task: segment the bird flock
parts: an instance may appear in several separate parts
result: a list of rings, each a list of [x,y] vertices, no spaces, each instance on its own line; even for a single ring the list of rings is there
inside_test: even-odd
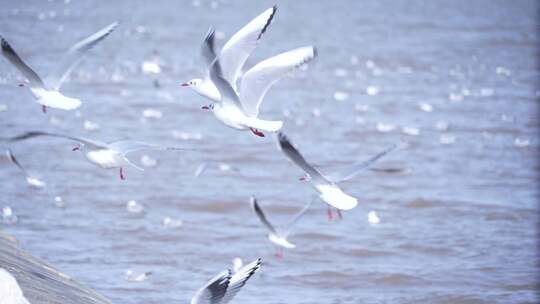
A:
[[[209,100],[208,104],[201,105],[202,109],[212,112],[216,119],[232,129],[251,132],[255,136],[264,137],[269,133],[276,133],[278,149],[304,173],[299,179],[308,183],[317,191],[319,199],[328,205],[327,216],[329,221],[334,220],[334,209],[339,219],[343,217],[342,212],[357,207],[358,199],[344,192],[337,184],[343,181],[349,180],[398,146],[394,145],[367,160],[352,164],[347,171],[326,175],[307,161],[282,130],[283,122],[259,119],[260,106],[266,94],[273,84],[318,57],[315,46],[303,46],[277,55],[262,61],[243,72],[245,63],[271,24],[277,11],[277,5],[264,11],[233,35],[218,52],[215,48],[215,30],[210,27],[201,46],[201,53],[206,65],[205,74],[200,78],[195,78],[181,84]],[[46,78],[42,78],[22,60],[7,40],[0,36],[2,55],[26,78],[27,82],[19,85],[28,88],[45,114],[49,108],[71,111],[81,107],[82,100],[65,96],[60,91],[62,85],[87,52],[113,33],[120,23],[115,22],[74,44],[66,53],[58,68]],[[71,150],[81,152],[88,161],[104,169],[117,169],[122,180],[126,178],[125,167],[129,166],[143,170],[127,157],[129,153],[141,150],[155,150],[178,151],[196,150],[196,147],[169,147],[133,140],[119,140],[108,142],[78,136],[41,131],[28,131],[12,137],[0,137],[1,142],[12,143],[39,137],[55,137],[75,142]],[[260,258],[244,266],[236,260],[234,270],[222,271],[194,294],[191,304],[228,303],[262,265]],[[277,259],[283,258],[283,250],[297,247],[287,239],[293,227],[309,209],[313,201],[309,202],[279,230],[268,219],[256,198],[251,196],[250,201],[254,214],[267,229],[269,241],[275,246]],[[28,183],[35,187],[44,187],[45,183],[27,172],[9,149],[7,158],[22,171]],[[11,295],[24,297],[17,288]],[[4,276],[12,283],[7,274],[0,269],[0,277]]]

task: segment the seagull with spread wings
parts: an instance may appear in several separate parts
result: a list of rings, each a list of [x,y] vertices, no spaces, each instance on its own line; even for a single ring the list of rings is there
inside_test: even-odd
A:
[[[332,212],[331,207],[336,208],[339,217],[342,219],[341,210],[349,210],[355,208],[358,203],[357,199],[345,193],[338,187],[336,183],[330,180],[318,171],[315,167],[308,163],[296,148],[292,144],[288,138],[283,132],[279,132],[277,136],[278,138],[278,146],[283,153],[296,165],[302,169],[304,173],[310,176],[309,181],[319,193],[319,197],[326,203],[328,204],[328,220],[332,221]]]
[[[191,300],[191,304],[225,304],[230,302],[239,291],[260,267],[263,261],[260,258],[240,268],[236,273],[229,269],[222,272],[209,281],[207,284],[198,290]]]
[[[82,104],[79,99],[68,97],[59,92],[61,86],[86,53],[89,50],[105,38],[118,26],[118,22],[114,22],[104,28],[73,45],[67,52],[57,69],[44,80],[31,68],[22,60],[8,42],[7,40],[0,36],[1,51],[3,56],[15,66],[28,81],[28,86],[37,103],[41,105],[44,113],[48,107],[65,110],[73,110],[78,108]]]
[[[283,258],[283,253],[282,248],[286,248],[291,249],[296,247],[296,245],[291,243],[287,240],[288,235],[289,235],[294,224],[296,224],[299,220],[308,210],[312,202],[309,203],[303,208],[292,218],[284,230],[277,230],[269,221],[264,213],[262,209],[259,205],[255,197],[250,197],[251,205],[256,215],[261,222],[269,231],[268,235],[268,239],[276,246],[276,256],[279,258]]]
[[[124,167],[129,165],[143,172],[144,169],[136,165],[127,158],[127,154],[137,151],[146,149],[159,150],[192,150],[187,148],[165,147],[144,142],[131,140],[121,140],[113,141],[108,143],[86,138],[47,132],[37,131],[31,131],[14,137],[8,138],[0,138],[0,140],[11,142],[15,142],[41,136],[63,138],[78,142],[78,144],[71,150],[82,152],[89,161],[101,168],[108,169],[119,168],[120,177],[123,181],[125,178],[124,171]]]

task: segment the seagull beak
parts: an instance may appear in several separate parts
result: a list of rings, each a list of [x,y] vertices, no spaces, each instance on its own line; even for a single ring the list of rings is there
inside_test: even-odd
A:
[[[72,148],[72,151],[76,151],[80,149],[80,147],[78,146],[76,146]]]
[[[300,181],[304,181],[307,179],[305,178],[307,177],[303,176],[299,178]]]
[[[188,87],[191,85],[188,83],[184,83],[180,84],[182,87]]]
[[[209,110],[209,106],[202,106],[201,109],[205,110]]]

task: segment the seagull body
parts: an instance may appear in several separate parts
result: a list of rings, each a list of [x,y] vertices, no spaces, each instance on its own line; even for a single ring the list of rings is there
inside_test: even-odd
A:
[[[287,228],[282,231],[278,231],[268,220],[265,215],[262,209],[259,205],[256,198],[251,197],[250,201],[253,209],[258,218],[261,222],[269,231],[268,238],[273,244],[277,246],[276,256],[279,258],[283,258],[283,253],[280,248],[294,249],[296,245],[288,241],[287,238],[291,231],[292,226],[306,213],[312,203],[310,202],[292,218],[287,227]]]
[[[187,150],[187,149],[171,147],[164,147],[139,141],[127,140],[121,140],[108,143],[80,137],[76,137],[67,135],[37,131],[31,131],[15,137],[4,139],[9,142],[13,142],[28,139],[33,137],[46,136],[63,138],[79,142],[72,150],[82,152],[87,159],[92,163],[103,169],[107,169],[120,168],[120,178],[125,179],[123,168],[129,165],[143,172],[144,169],[134,164],[127,158],[127,154],[131,152],[147,149],[162,150]]]
[[[80,61],[86,52],[110,34],[117,26],[119,22],[114,22],[97,32],[82,40],[70,48],[66,54],[65,58],[58,70],[51,74],[45,81],[21,59],[8,42],[0,36],[2,53],[6,59],[12,63],[23,75],[29,83],[28,87],[38,104],[42,105],[43,112],[46,112],[47,107],[65,110],[73,110],[81,106],[81,102],[79,99],[68,97],[59,92],[61,85]]]
[[[218,304],[222,303],[225,304],[231,301],[232,299],[260,267],[263,261],[260,258],[239,269],[238,271],[233,273],[230,269],[222,272],[209,281],[207,284],[198,290],[191,300],[190,304]]]
[[[202,49],[202,53],[209,68],[206,79],[194,79],[182,85],[191,87],[199,94],[210,99],[213,103],[202,108],[210,110],[214,113],[215,117],[229,127],[239,130],[251,130],[255,135],[265,136],[260,130],[274,132],[280,130],[283,124],[281,121],[269,121],[258,119],[260,105],[270,87],[276,82],[294,70],[312,60],[316,55],[316,48],[309,46],[292,50],[267,59],[259,63],[247,71],[243,76],[241,82],[240,92],[238,93],[237,83],[240,75],[240,70],[271,22],[277,8],[273,7],[264,12],[234,35],[225,45],[217,57],[214,48],[214,31],[211,29],[206,36]]]
[[[340,210],[349,210],[355,208],[358,203],[357,199],[345,193],[333,182],[319,172],[316,168],[309,164],[299,152],[291,143],[288,138],[284,133],[280,132],[278,134],[278,141],[280,150],[295,164],[301,168],[304,172],[310,176],[309,181],[318,192],[321,199],[330,206],[335,207],[337,211],[340,218],[341,214]],[[328,209],[328,219],[332,221],[332,215],[330,207]]]

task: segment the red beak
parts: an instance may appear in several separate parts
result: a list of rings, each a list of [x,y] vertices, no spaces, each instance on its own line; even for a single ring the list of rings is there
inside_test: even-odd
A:
[[[207,106],[202,106],[201,109],[205,110],[209,110],[209,107]]]
[[[183,87],[187,87],[191,85],[188,83],[182,83],[181,86]]]
[[[72,151],[76,151],[80,149],[80,147],[78,146],[76,146],[72,148]]]
[[[304,181],[307,179],[305,178],[307,177],[303,176],[299,178],[300,181]]]

